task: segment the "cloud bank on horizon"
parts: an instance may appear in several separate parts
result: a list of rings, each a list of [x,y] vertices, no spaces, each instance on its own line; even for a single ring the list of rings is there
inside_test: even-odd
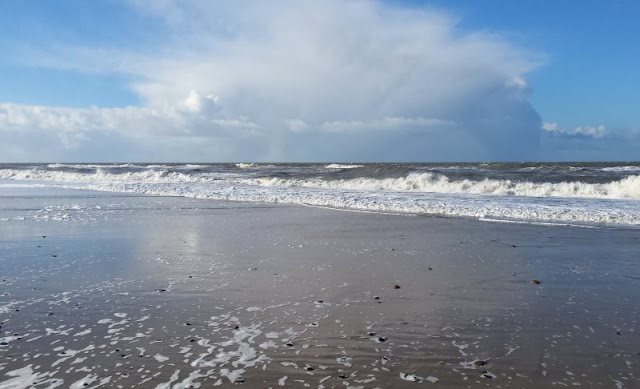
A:
[[[0,159],[7,161],[304,161],[403,161],[536,160],[548,158],[545,149],[562,146],[567,138],[607,140],[610,132],[605,126],[586,126],[567,131],[554,123],[544,123],[528,99],[530,91],[525,76],[544,63],[544,56],[511,43],[499,35],[481,31],[462,31],[453,16],[439,10],[405,8],[372,1],[335,1],[211,2],[165,0],[152,2],[133,1],[129,5],[163,28],[165,39],[153,50],[111,47],[81,47],[59,41],[48,50],[30,50],[23,60],[34,65],[91,74],[125,74],[142,105],[117,108],[90,107],[78,108],[0,103]]]

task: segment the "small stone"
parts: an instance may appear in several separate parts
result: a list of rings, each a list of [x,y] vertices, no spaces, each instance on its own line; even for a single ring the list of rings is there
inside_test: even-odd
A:
[[[542,284],[541,283],[541,281],[534,279],[535,280],[531,280],[530,283],[536,285]]]
[[[245,381],[246,380],[242,377],[238,377],[235,381],[235,383],[244,383]]]
[[[158,289],[159,292],[165,292],[168,290],[164,289]]]
[[[306,366],[304,369],[306,370],[304,371],[311,371],[315,370],[314,368],[310,366]]]
[[[376,300],[380,300],[380,298],[381,297],[377,296],[372,297]]]
[[[430,271],[434,269],[432,267],[428,267],[429,272]]]
[[[476,366],[482,366],[487,364],[487,362],[483,360],[478,360],[473,362],[473,364]]]
[[[292,347],[294,346],[293,343],[289,342],[288,342],[284,344],[288,347]]]
[[[233,328],[236,330],[239,330],[240,327],[237,325]]]
[[[616,331],[616,335],[620,336],[623,334],[619,331]]]
[[[387,337],[378,337],[377,341],[383,343],[381,342],[385,342],[387,341]]]
[[[395,284],[393,288],[396,289],[400,289],[400,286],[396,284],[396,286]]]
[[[349,377],[345,374],[340,374],[338,377],[342,379],[345,379]]]
[[[185,324],[186,326],[190,326],[193,325],[189,322],[186,322]]]
[[[377,335],[376,334],[375,332],[369,332],[368,331],[367,336],[371,336],[370,337]]]

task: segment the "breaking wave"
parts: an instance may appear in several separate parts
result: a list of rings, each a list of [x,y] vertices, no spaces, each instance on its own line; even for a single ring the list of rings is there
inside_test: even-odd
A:
[[[224,166],[190,165],[147,165],[142,168],[135,166],[116,168],[112,165],[93,165],[90,172],[87,165],[77,165],[78,171],[64,171],[70,167],[57,165],[49,167],[23,168],[16,167],[0,168],[0,184],[5,187],[17,184],[36,187],[46,186],[167,196],[176,196],[222,200],[299,204],[361,211],[477,218],[481,220],[582,225],[615,225],[640,226],[640,175],[627,175],[613,181],[596,183],[582,182],[577,180],[564,182],[528,181],[523,173],[521,181],[495,178],[464,179],[454,174],[419,171],[407,173],[391,167],[380,173],[378,167],[353,170],[327,170],[329,165],[277,168],[258,165],[241,172]],[[376,177],[377,173],[387,176]]]
[[[480,181],[464,180],[451,181],[446,175],[427,173],[410,173],[404,177],[376,179],[372,178],[359,178],[340,180],[306,179],[308,180],[272,177],[255,179],[248,181],[263,186],[286,187],[302,187],[345,190],[384,191],[407,191],[441,193],[463,193],[489,195],[531,197],[557,197],[580,198],[623,199],[640,200],[640,176],[636,175],[627,177],[620,180],[608,183],[595,184],[578,182],[540,183],[521,181],[486,179]]]
[[[327,169],[348,169],[359,168],[363,167],[363,165],[351,164],[343,164],[333,163],[326,166],[324,167]]]

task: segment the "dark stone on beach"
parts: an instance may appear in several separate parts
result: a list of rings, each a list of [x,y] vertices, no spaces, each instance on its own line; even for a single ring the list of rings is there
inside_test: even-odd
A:
[[[294,346],[293,343],[289,342],[288,342],[284,344],[288,347],[292,347]]]
[[[374,332],[369,332],[368,331],[367,336],[374,336],[377,334]]]
[[[190,322],[186,322],[185,325],[190,326],[191,326],[191,323]]]
[[[377,296],[372,297],[376,300],[380,300],[380,298],[381,297]]]
[[[395,284],[393,288],[396,289],[400,289],[400,286],[396,284],[396,286]]]
[[[158,289],[158,292],[165,292],[168,290],[164,289]]]
[[[487,362],[483,360],[477,360],[476,362],[475,360],[473,364],[476,366],[482,366],[487,364]]]
[[[338,377],[342,379],[346,379],[349,377],[345,374],[340,374]]]
[[[244,383],[245,381],[246,380],[242,377],[239,377],[233,382],[238,383]]]
[[[387,337],[378,337],[377,341],[378,340],[380,342],[385,342],[387,341]]]
[[[313,367],[307,366],[303,369],[305,369],[305,371],[311,371],[315,370]]]
[[[193,278],[193,276],[191,275],[189,275],[188,278]]]
[[[516,245],[512,245],[513,249],[514,248],[518,247]]]
[[[238,330],[240,328],[237,324],[234,328],[236,330]]]
[[[44,235],[42,235],[42,238],[46,238],[46,236]]]
[[[196,339],[192,339],[194,338],[190,339],[190,342],[196,342]]]
[[[484,373],[486,374],[482,374],[482,377],[488,379],[492,379],[493,377],[494,376]]]
[[[51,316],[55,314],[53,312],[49,312],[48,311],[47,316]]]
[[[323,302],[323,300],[318,300],[317,303],[322,304]]]
[[[541,281],[534,279],[535,280],[531,280],[530,283],[536,285],[542,284],[541,283]]]
[[[5,341],[1,342],[0,343],[1,346],[5,346],[8,345],[8,342],[3,342]]]
[[[623,334],[619,331],[616,331],[616,335],[620,336]]]
[[[430,271],[434,269],[432,267],[428,267],[429,272]]]
[[[54,257],[54,258],[58,256],[55,254],[53,254],[52,257]]]

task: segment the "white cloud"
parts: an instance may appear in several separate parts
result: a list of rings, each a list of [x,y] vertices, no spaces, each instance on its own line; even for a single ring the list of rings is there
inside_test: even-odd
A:
[[[593,126],[580,126],[573,129],[568,129],[560,127],[557,123],[544,123],[541,127],[545,132],[551,133],[572,136],[579,135],[596,138],[601,138],[607,135],[609,132],[605,125]]]
[[[45,133],[63,143],[61,159],[67,158],[64,149],[88,146],[99,135],[148,153],[151,144],[165,148],[180,160],[256,159],[348,160],[356,148],[364,160],[385,159],[388,154],[407,160],[466,159],[531,159],[539,134],[540,118],[528,102],[527,73],[541,64],[540,56],[508,43],[502,37],[480,31],[463,32],[452,15],[430,9],[404,9],[374,1],[272,1],[268,2],[182,1],[165,0],[150,2],[131,2],[135,8],[167,29],[161,49],[154,53],[125,51],[112,48],[69,47],[59,44],[51,49],[29,52],[33,63],[91,73],[124,73],[136,80],[131,86],[145,104],[139,107],[78,109],[0,104],[0,141],[9,141]],[[175,144],[158,143],[153,137],[181,137],[183,156]],[[224,152],[212,153],[211,142],[225,136]],[[344,144],[344,155],[336,155],[336,142]],[[385,155],[385,147],[401,148]],[[28,149],[26,139],[20,144]]]

